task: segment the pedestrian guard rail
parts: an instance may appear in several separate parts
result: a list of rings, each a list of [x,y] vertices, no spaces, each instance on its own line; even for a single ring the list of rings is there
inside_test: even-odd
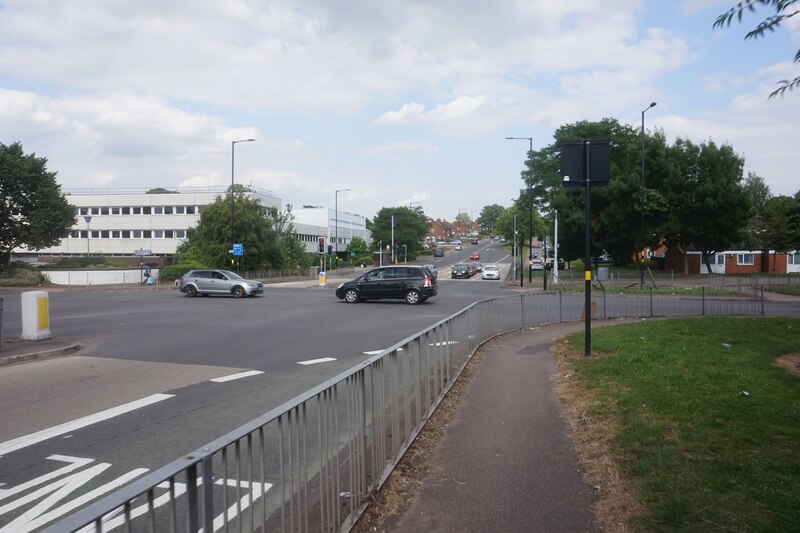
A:
[[[372,494],[380,488],[478,348],[493,337],[522,328],[582,320],[584,295],[558,292],[529,292],[480,301],[414,335],[210,443],[47,526],[48,533],[71,531],[275,531],[284,532],[349,531],[369,504]],[[673,297],[652,294],[634,297],[595,293],[593,304],[595,318],[654,317],[685,315],[763,315],[763,292],[761,298]]]

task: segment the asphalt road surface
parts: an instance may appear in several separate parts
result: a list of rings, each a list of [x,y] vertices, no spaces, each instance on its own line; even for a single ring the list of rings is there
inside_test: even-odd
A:
[[[72,339],[86,346],[77,355],[0,368],[0,509],[0,531],[33,531],[68,511],[83,496],[98,496],[129,480],[196,449],[368,358],[466,307],[475,301],[504,294],[501,283],[479,279],[450,281],[448,267],[479,249],[483,262],[508,262],[504,250],[483,244],[436,259],[441,278],[439,295],[422,305],[410,306],[401,301],[382,301],[348,304],[335,299],[333,283],[322,289],[312,283],[299,287],[266,286],[264,295],[256,298],[201,297],[187,298],[173,290],[49,290],[50,328],[54,336]],[[3,333],[10,336],[21,334],[20,291],[4,292]]]

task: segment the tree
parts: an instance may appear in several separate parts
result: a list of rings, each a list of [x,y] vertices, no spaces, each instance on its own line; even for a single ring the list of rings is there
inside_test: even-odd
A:
[[[18,247],[24,247],[31,250],[57,245],[75,223],[75,208],[69,204],[56,181],[56,172],[49,172],[46,167],[47,159],[33,154],[25,155],[21,144],[17,142],[10,145],[0,144],[0,196],[2,200],[0,211],[0,269],[9,264],[12,250]]]
[[[173,194],[176,192],[160,187],[155,187],[157,188],[153,188],[146,191],[146,194]]]
[[[742,184],[744,160],[728,145],[717,146],[712,140],[698,146],[687,140],[679,139],[669,150],[669,156],[665,162],[658,187],[665,197],[669,208],[660,219],[661,223],[656,228],[658,235],[664,238],[669,246],[677,247],[684,255],[684,273],[688,273],[687,253],[690,244],[702,252],[705,263],[710,272],[710,256],[717,251],[721,251],[742,240],[745,228],[752,214],[750,202]]]
[[[365,256],[369,256],[369,249],[365,241],[361,238],[355,235],[350,241],[347,246],[346,251],[351,254],[355,254],[355,258],[360,258]]]
[[[212,266],[233,265],[233,256],[230,254],[232,211],[235,215],[236,240],[243,244],[244,254],[240,259],[239,268],[245,270],[256,270],[269,267],[281,268],[270,261],[270,252],[272,248],[272,259],[275,260],[275,248],[278,243],[277,234],[273,228],[273,220],[269,217],[267,208],[258,201],[247,196],[246,190],[238,184],[223,197],[219,197],[212,203],[202,208],[197,226],[188,229],[186,239],[178,248],[177,252],[181,258],[195,261]]]
[[[298,240],[293,224],[295,217],[292,213],[292,204],[287,204],[285,210],[280,210],[274,207],[267,208],[267,214],[272,219],[275,236],[275,241],[272,245],[267,247],[267,261],[274,268],[288,269],[298,267],[309,267],[312,262],[312,255],[305,251],[303,244]]]
[[[772,196],[769,186],[765,183],[764,179],[753,172],[749,172],[746,178],[743,186],[752,206],[757,214],[761,214],[765,206]]]
[[[541,150],[531,152],[526,164],[527,169],[521,173],[526,188],[520,194],[520,201],[529,204],[528,195],[532,200],[533,206],[551,220],[556,209],[559,213],[560,255],[569,260],[584,256],[584,189],[569,189],[562,186],[560,171],[561,143],[568,140],[591,138],[603,138],[611,140],[611,183],[609,187],[592,189],[592,254],[597,255],[604,249],[622,261],[628,260],[639,246],[640,228],[640,169],[639,131],[610,118],[597,122],[584,121],[560,126],[554,134],[554,142]],[[653,205],[659,205],[657,194],[653,192]]]
[[[504,207],[497,204],[491,204],[483,207],[479,216],[476,221],[483,230],[492,231],[500,215],[505,211]]]
[[[800,13],[800,9],[793,7],[799,0],[743,0],[735,6],[729,9],[726,13],[719,15],[713,25],[714,28],[729,27],[734,18],[741,22],[745,9],[755,13],[758,5],[775,7],[775,14],[766,18],[753,29],[746,34],[745,39],[763,37],[766,31],[773,32],[780,26],[782,22]],[[780,80],[778,88],[770,94],[769,98],[784,94],[786,90],[793,90],[800,86],[800,75],[792,80]],[[794,55],[794,63],[800,62],[800,49]]]
[[[425,238],[428,232],[427,218],[420,208],[397,207],[389,208],[384,207],[378,212],[372,222],[372,241],[381,241],[385,247],[392,242],[392,215],[395,219],[394,236],[394,241],[397,250],[401,245],[405,244],[410,255],[414,256],[421,248],[421,243]]]
[[[472,223],[471,219],[468,213],[464,212],[459,212],[455,218],[454,220],[457,222],[461,222],[468,226]]]

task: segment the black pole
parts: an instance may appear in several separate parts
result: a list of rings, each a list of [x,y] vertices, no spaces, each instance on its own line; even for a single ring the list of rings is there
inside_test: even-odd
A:
[[[585,236],[584,259],[585,283],[585,357],[589,357],[591,353],[591,250],[590,212],[591,208],[590,199],[590,159],[589,140],[584,140],[584,159],[585,167],[584,171],[585,187]]]
[[[547,269],[548,265],[547,260],[548,255],[547,252],[547,244],[546,239],[547,237],[546,232],[543,238],[543,255],[542,259],[543,267],[543,290],[546,291],[547,289],[547,276],[548,278]]]
[[[532,215],[533,207],[532,188],[529,183],[528,187],[529,197],[529,284],[533,283],[532,282],[532,272],[531,263],[533,255],[532,252]],[[531,150],[532,153],[532,147]]]
[[[521,252],[520,254],[520,287],[523,287],[524,275],[522,268],[523,268],[523,259],[522,254]],[[524,249],[524,236],[521,232],[520,234],[520,238],[519,243],[520,251],[522,252]]]

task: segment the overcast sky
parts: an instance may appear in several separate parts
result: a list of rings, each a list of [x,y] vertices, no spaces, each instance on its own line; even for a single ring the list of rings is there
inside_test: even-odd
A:
[[[92,188],[227,186],[231,180],[231,140],[255,138],[255,142],[236,144],[235,181],[271,191],[286,204],[333,207],[337,188],[339,209],[371,217],[384,206],[421,205],[429,216],[451,220],[462,210],[476,218],[485,204],[511,205],[519,190],[529,141],[507,141],[506,136],[532,137],[534,150],[552,144],[554,130],[565,123],[610,117],[639,128],[642,110],[655,100],[658,105],[645,113],[646,129],[661,128],[668,137],[729,144],[746,159],[746,170],[762,175],[774,194],[795,194],[800,188],[796,150],[800,90],[768,101],[777,81],[800,75],[792,59],[800,44],[800,20],[762,39],[744,42],[744,34],[772,12],[763,9],[726,29],[711,29],[716,16],[734,5],[736,0],[471,0],[457,1],[341,0],[212,1],[201,0],[0,0],[0,143],[21,142],[25,151],[46,157],[63,189]]]

